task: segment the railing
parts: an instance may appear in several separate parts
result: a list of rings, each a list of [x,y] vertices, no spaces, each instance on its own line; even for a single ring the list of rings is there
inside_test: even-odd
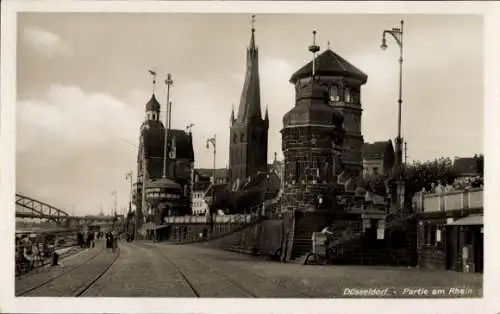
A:
[[[472,208],[479,208],[483,207],[483,188],[475,188],[466,190],[454,191],[439,193],[428,193],[418,192],[413,198],[414,208],[416,212],[435,212],[457,210]]]
[[[36,237],[30,237],[29,243],[22,239],[16,240],[15,253],[15,272],[16,276],[37,268],[47,265],[52,257],[54,252],[61,249],[75,247],[78,245],[76,237],[76,231],[57,231],[53,232],[35,232]],[[20,237],[24,235],[33,234],[32,232],[17,232],[15,236]],[[31,254],[25,254],[25,248],[29,253]]]
[[[174,216],[170,217],[165,217],[164,222],[168,224],[205,224],[209,222],[209,218],[205,216]],[[241,223],[247,223],[251,222],[254,215],[250,214],[235,214],[231,215],[217,215],[213,216],[213,223],[234,223],[236,222]]]

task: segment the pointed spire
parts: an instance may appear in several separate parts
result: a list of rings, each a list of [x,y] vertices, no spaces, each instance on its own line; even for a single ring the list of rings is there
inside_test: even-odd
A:
[[[256,50],[255,39],[255,15],[252,15],[251,20],[252,27],[251,30],[251,37],[249,47],[250,50]]]
[[[233,124],[235,120],[234,105],[233,103],[232,110],[230,119],[230,123],[231,125]]]
[[[327,44],[327,49],[330,50],[331,49],[330,46],[330,41],[328,41]]]
[[[268,105],[266,104],[265,116],[265,120],[269,121],[267,120],[269,120],[268,109]]]
[[[253,14],[252,19],[252,31],[250,45],[247,50],[247,63],[245,79],[237,114],[237,121],[243,122],[253,118],[262,119],[262,115],[260,105],[260,83],[258,65],[258,51],[255,44],[254,27],[255,17]]]

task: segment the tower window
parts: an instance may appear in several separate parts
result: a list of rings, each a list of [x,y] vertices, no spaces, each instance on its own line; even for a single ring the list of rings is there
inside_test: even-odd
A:
[[[347,103],[351,103],[351,90],[349,88],[345,88],[344,93],[344,101]]]
[[[237,136],[236,133],[233,137],[233,143],[237,143]]]
[[[244,142],[244,133],[241,133],[240,138],[240,142]]]
[[[336,85],[332,85],[330,88],[330,101],[339,101],[339,90],[337,86]]]
[[[360,100],[360,96],[359,91],[357,91],[353,90],[351,94],[352,94],[352,102],[355,104],[359,104]]]

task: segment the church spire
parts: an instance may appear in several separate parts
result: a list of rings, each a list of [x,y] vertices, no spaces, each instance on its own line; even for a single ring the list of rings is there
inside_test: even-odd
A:
[[[266,103],[265,118],[263,118],[267,121],[269,121],[268,106]]]
[[[234,125],[233,124],[235,120],[234,105],[233,103],[232,110],[230,120],[230,125]]]
[[[245,79],[242,91],[238,112],[237,122],[243,122],[255,118],[262,119],[262,115],[260,105],[260,84],[258,66],[258,49],[255,43],[255,30],[254,26],[255,20],[255,14],[252,17],[252,23],[250,43],[247,52],[247,63]]]

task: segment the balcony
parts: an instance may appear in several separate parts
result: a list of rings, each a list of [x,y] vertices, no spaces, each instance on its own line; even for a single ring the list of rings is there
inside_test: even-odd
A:
[[[413,197],[414,211],[427,213],[434,212],[440,212],[456,210],[479,208],[483,207],[483,188],[478,188],[474,189],[447,192],[441,193],[427,193],[419,192]]]

